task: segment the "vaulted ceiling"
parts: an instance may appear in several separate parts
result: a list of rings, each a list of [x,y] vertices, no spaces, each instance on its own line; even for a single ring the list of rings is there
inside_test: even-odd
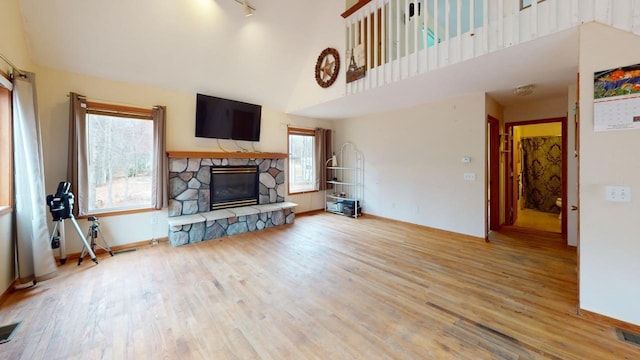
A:
[[[248,0],[256,10],[251,17],[244,17],[244,7],[233,0],[62,0],[53,1],[19,0],[30,50],[34,62],[41,66],[128,82],[143,84],[185,92],[200,92],[257,103],[277,109],[285,109],[292,91],[303,72],[313,75],[312,70],[303,68],[309,53],[323,50],[314,45],[321,29],[323,18],[338,17],[345,4],[329,6],[324,1],[308,0]]]
[[[342,51],[344,40],[343,20],[339,15],[345,9],[343,0],[249,0],[256,10],[253,16],[245,18],[243,6],[234,0],[58,0],[54,1],[19,0],[32,60],[40,66],[189,93],[202,93],[255,103],[285,112],[321,118],[343,118],[408,106],[471,92],[487,92],[506,105],[522,101],[512,96],[511,91],[515,86],[530,82],[540,84],[536,97],[566,96],[566,86],[576,80],[578,33],[574,30],[487,55],[359,95],[344,97],[344,81],[335,83],[334,97],[311,96],[312,102],[292,104],[292,100],[306,91],[301,82],[318,89],[313,76],[313,66],[318,53],[327,46],[335,47]]]

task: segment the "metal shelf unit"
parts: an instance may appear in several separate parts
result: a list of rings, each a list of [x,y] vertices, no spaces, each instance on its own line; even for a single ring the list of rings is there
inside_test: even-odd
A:
[[[345,216],[350,216],[356,218],[362,215],[361,210],[364,190],[363,185],[364,159],[363,154],[356,148],[354,144],[347,142],[341,146],[340,151],[334,155],[337,163],[333,165],[333,159],[329,159],[326,164],[327,174],[327,183],[328,187],[325,194],[325,211]]]

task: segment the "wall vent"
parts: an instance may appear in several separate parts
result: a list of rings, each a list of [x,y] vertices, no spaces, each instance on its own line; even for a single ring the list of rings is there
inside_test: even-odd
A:
[[[637,346],[640,346],[640,334],[633,333],[626,330],[620,329],[619,328],[615,330],[617,330],[617,334],[620,340],[633,344]]]
[[[0,328],[0,343],[4,343],[10,341],[14,336],[17,330],[21,324],[22,323],[21,321],[16,323],[8,325],[2,326]]]

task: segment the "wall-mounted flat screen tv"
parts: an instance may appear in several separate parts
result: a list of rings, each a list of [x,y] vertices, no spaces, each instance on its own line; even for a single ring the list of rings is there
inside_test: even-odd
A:
[[[202,94],[197,94],[196,105],[196,125],[195,136],[199,137],[253,141],[260,141],[261,110],[261,106],[228,99],[210,96]]]

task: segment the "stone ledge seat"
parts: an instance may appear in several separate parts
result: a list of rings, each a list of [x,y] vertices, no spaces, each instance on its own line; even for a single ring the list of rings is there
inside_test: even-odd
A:
[[[291,202],[274,203],[216,210],[196,214],[168,217],[169,233],[169,241],[172,246],[178,246],[245,232],[259,230],[270,227],[293,223],[295,218],[293,210],[298,204]]]
[[[281,202],[283,203],[278,203],[259,205],[255,205],[226,209],[215,210],[203,213],[189,215],[185,215],[173,217],[169,217],[168,222],[170,227],[187,225],[207,221],[212,221],[237,217],[258,214],[273,211],[296,208],[298,204],[291,202]]]

